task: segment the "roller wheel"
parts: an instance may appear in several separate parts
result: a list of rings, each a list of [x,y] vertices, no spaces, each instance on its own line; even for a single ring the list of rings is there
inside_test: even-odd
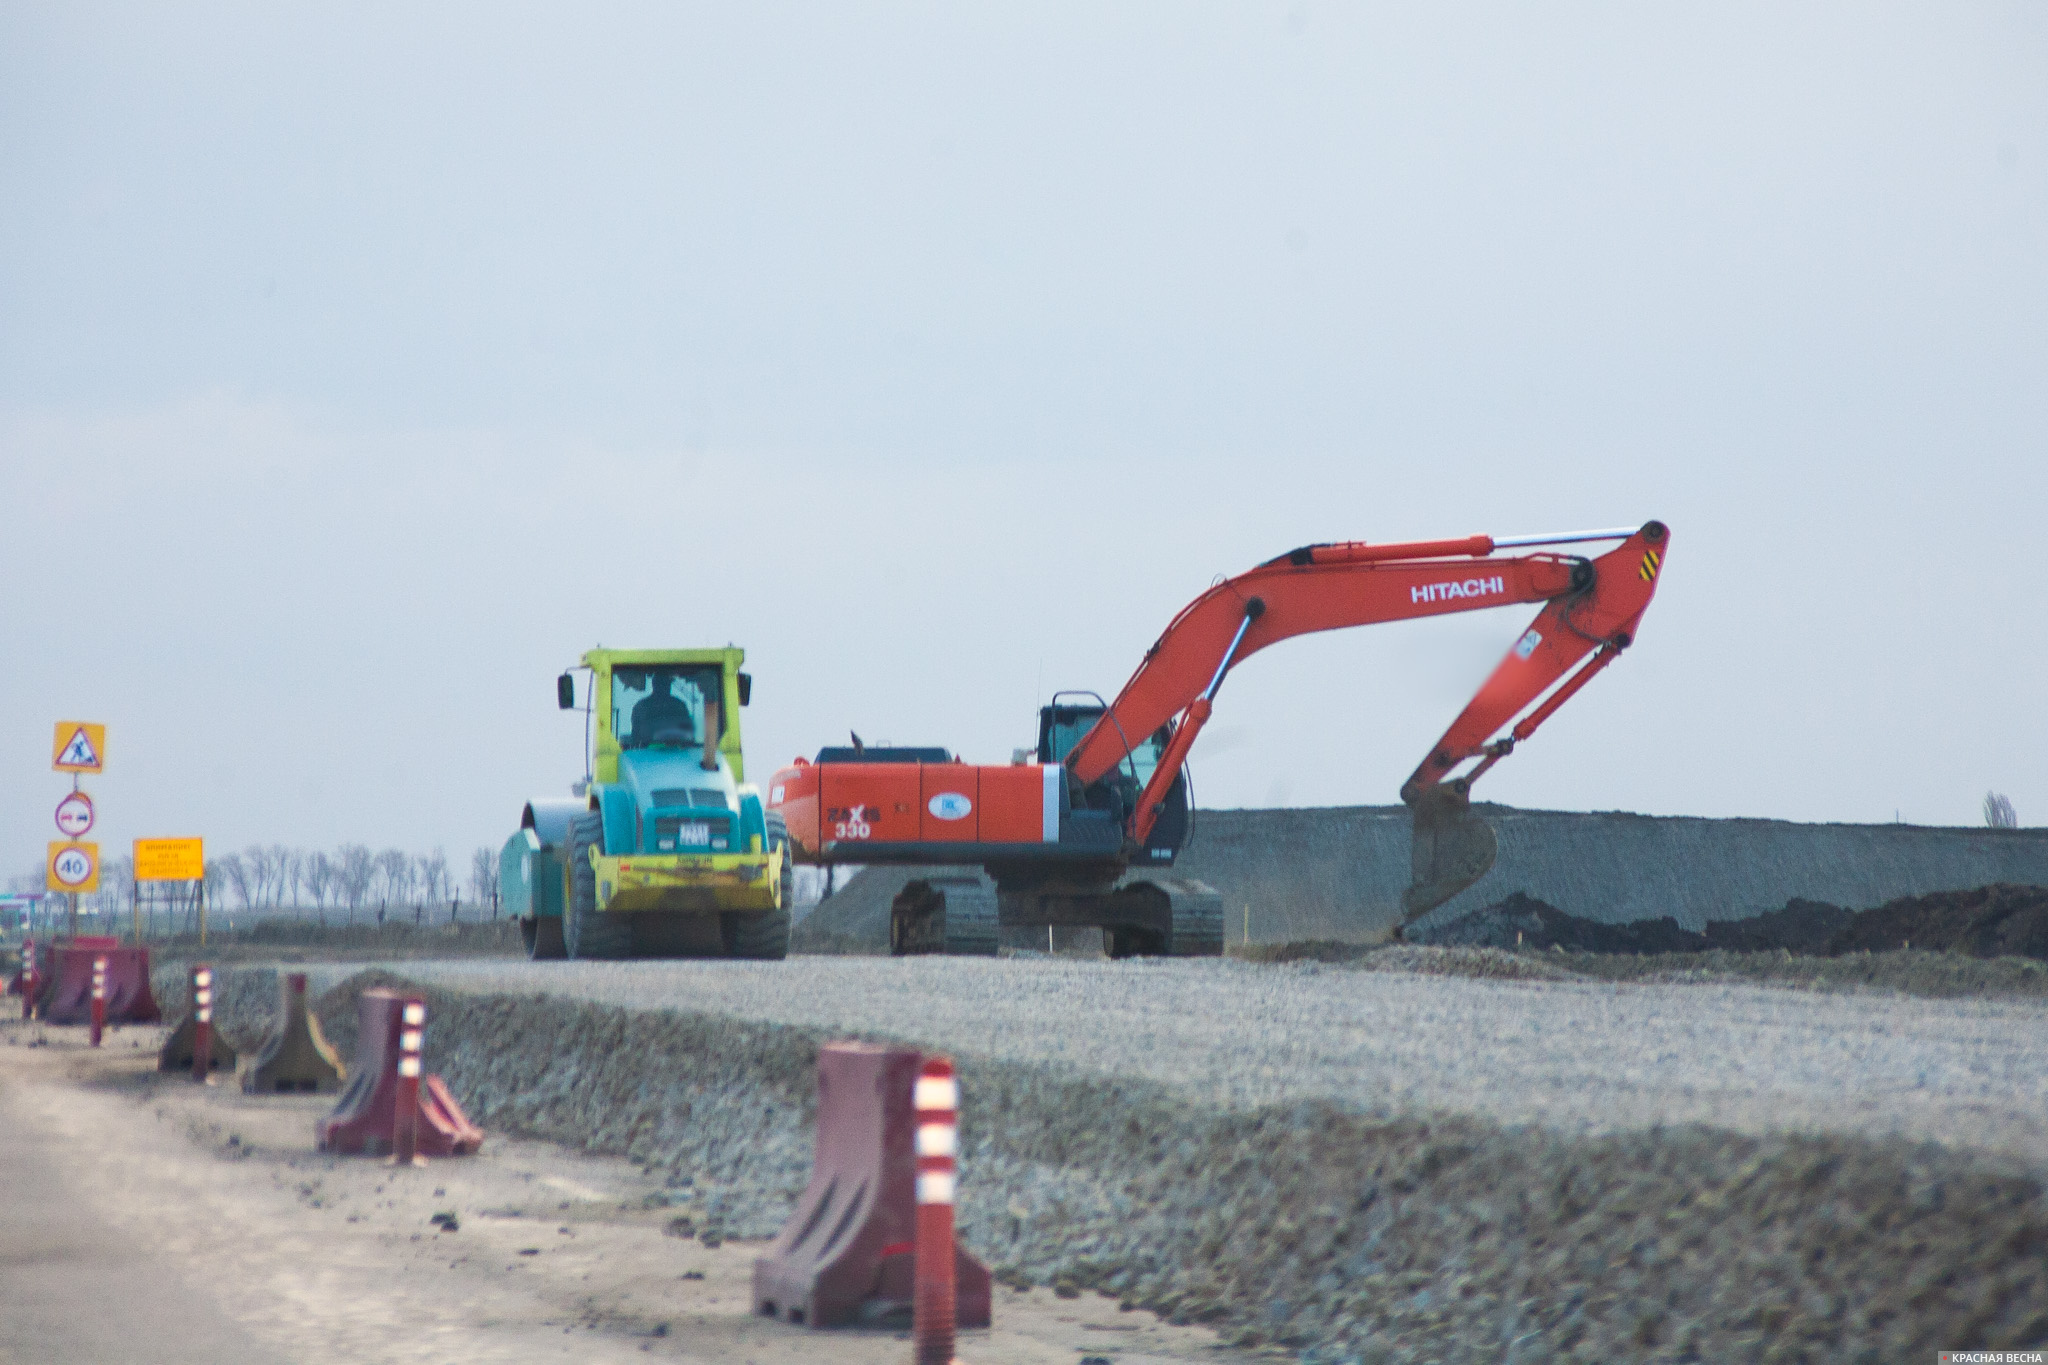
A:
[[[572,819],[567,838],[566,903],[562,930],[567,957],[582,959],[613,959],[632,956],[631,924],[625,916],[600,913],[597,907],[596,872],[590,861],[590,851],[601,847],[602,824],[600,815],[594,812]]]
[[[767,848],[785,853],[780,876],[779,907],[765,912],[726,912],[720,916],[720,930],[729,957],[746,959],[781,960],[787,956],[791,924],[790,908],[794,894],[794,871],[785,819],[778,811],[765,814]]]
[[[559,960],[566,956],[562,918],[558,916],[537,916],[521,919],[520,926],[522,939],[529,959],[534,961]]]

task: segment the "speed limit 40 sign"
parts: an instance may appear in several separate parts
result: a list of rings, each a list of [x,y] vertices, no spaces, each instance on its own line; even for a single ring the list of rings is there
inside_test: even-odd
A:
[[[99,850],[97,844],[64,841],[49,843],[46,870],[46,885],[49,890],[60,892],[85,893],[97,891],[99,883]]]

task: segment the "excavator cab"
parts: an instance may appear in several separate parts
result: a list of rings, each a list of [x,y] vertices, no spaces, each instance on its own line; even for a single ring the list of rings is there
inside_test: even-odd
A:
[[[1090,787],[1071,782],[1074,808],[1107,812],[1122,827],[1154,775],[1173,735],[1171,721],[1128,745],[1123,759],[1113,771]],[[1104,716],[1108,708],[1098,702],[1084,705],[1055,703],[1040,708],[1036,760],[1042,764],[1064,763],[1071,750]],[[1189,829],[1188,783],[1185,774],[1179,774],[1168,789],[1157,820],[1144,842],[1138,861],[1153,866],[1170,865],[1187,840]]]

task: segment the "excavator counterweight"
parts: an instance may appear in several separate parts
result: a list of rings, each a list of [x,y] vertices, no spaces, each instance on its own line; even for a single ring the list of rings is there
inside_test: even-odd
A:
[[[1112,953],[1220,953],[1220,897],[1197,881],[1151,875],[1171,867],[1187,835],[1188,786],[1184,766],[1232,667],[1259,650],[1296,635],[1524,603],[1541,603],[1538,615],[1400,789],[1413,814],[1412,867],[1395,932],[1484,877],[1497,856],[1494,831],[1470,806],[1471,786],[1632,644],[1668,554],[1669,530],[1654,520],[1638,528],[1497,539],[1485,536],[1395,544],[1340,543],[1305,546],[1215,585],[1176,615],[1112,703],[1088,693],[1060,694],[1041,713],[1036,762],[966,765],[942,749],[828,749],[775,775],[768,804],[786,818],[795,857],[810,863],[980,865],[996,883],[994,918],[1001,927],[1092,924],[1103,928]],[[978,879],[948,877],[915,882],[898,899],[891,938],[898,951],[994,952],[986,890]],[[1556,548],[1604,540],[1620,544],[1591,559]]]

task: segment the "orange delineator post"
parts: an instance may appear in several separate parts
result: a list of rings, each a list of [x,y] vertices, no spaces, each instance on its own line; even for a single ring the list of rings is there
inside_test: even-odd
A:
[[[914,1090],[916,1175],[916,1204],[913,1305],[913,1358],[916,1365],[953,1365],[956,1321],[956,1262],[953,1209],[957,1170],[958,1087],[950,1058],[929,1056],[923,1063]]]
[[[103,957],[95,957],[93,964],[91,994],[89,1037],[89,1046],[100,1047],[102,1042],[106,1010],[105,991],[107,959]]]
[[[212,1038],[212,993],[213,975],[211,967],[203,964],[194,969],[192,994],[195,1026],[194,1035],[194,1052],[191,1073],[195,1083],[204,1084],[207,1080],[213,1047]]]
[[[394,1108],[389,1165],[425,1166],[427,1160],[418,1153],[418,1101],[425,1006],[420,999],[407,999],[402,1007],[397,1068],[397,1100]]]

